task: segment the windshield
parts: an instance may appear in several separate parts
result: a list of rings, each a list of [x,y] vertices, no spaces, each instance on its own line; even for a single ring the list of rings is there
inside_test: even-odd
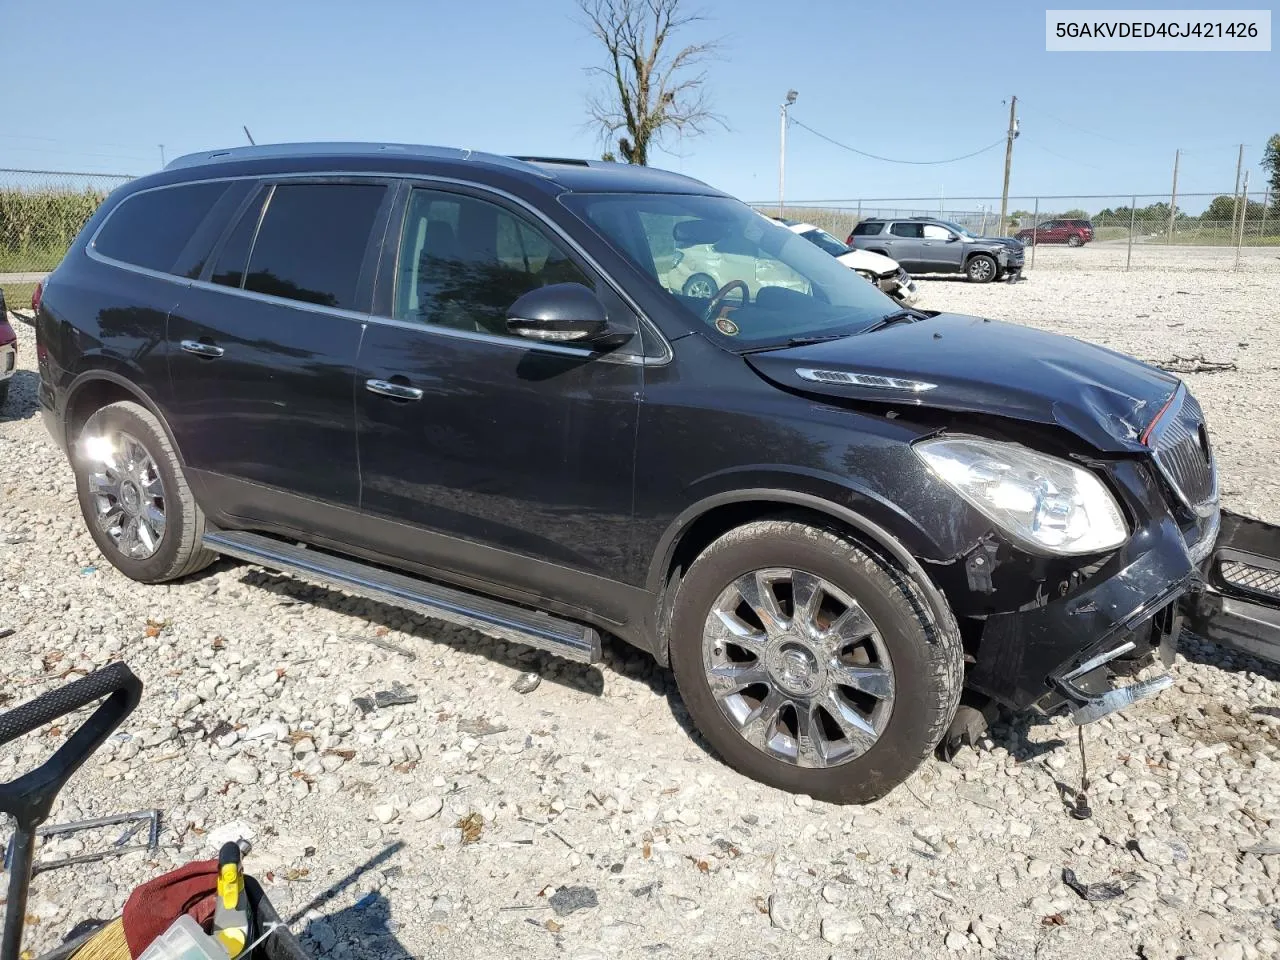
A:
[[[897,310],[896,303],[804,237],[763,217],[739,201],[724,197],[657,194],[575,194],[566,194],[561,201],[596,230],[611,245],[653,279],[694,323],[730,349],[757,349],[802,338],[857,333]]]
[[[976,239],[976,235],[964,227],[955,223],[947,221],[939,220],[937,222],[947,227],[958,234],[969,238]]]
[[[821,229],[815,228],[798,234],[802,237],[833,256],[841,256],[849,251],[848,246]]]

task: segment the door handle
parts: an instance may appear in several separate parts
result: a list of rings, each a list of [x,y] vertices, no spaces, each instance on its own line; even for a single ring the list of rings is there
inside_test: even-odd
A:
[[[424,394],[422,389],[379,379],[368,379],[366,383],[366,388],[369,392],[399,400],[412,401],[420,400]]]
[[[223,356],[225,352],[223,348],[210,344],[194,340],[182,340],[180,346],[183,351],[199,356],[207,358],[218,358]]]

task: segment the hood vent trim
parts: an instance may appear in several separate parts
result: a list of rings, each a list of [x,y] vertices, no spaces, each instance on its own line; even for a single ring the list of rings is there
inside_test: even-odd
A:
[[[814,382],[836,385],[852,386],[915,393],[922,393],[936,388],[937,384],[921,381],[874,374],[847,371],[806,368],[797,368],[796,373],[800,378]]]

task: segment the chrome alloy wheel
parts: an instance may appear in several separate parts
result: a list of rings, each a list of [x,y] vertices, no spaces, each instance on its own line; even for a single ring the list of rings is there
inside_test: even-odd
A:
[[[969,275],[977,281],[984,282],[990,279],[995,274],[995,268],[993,264],[989,259],[983,258],[978,258],[971,262],[969,269]]]
[[[155,461],[138,440],[128,434],[122,432],[112,435],[87,439],[83,444],[82,456],[97,523],[124,557],[145,561],[156,553],[163,538],[166,526],[166,505],[164,487]]]
[[[861,756],[878,740],[888,724],[895,697],[894,670],[879,631],[857,601],[825,579],[791,568],[766,568],[739,577],[719,595],[706,619],[703,636],[703,662],[708,684],[725,717],[745,740],[772,758],[801,767],[820,768],[840,765]]]

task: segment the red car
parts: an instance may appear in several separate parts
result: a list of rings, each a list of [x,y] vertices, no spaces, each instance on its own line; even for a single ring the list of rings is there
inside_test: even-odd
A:
[[[1077,247],[1094,240],[1093,226],[1090,221],[1079,219],[1059,219],[1048,221],[1036,227],[1021,230],[1014,236],[1026,246],[1036,243],[1064,243],[1070,246]]]
[[[16,366],[17,336],[7,319],[7,310],[2,290],[0,290],[0,409],[4,406],[8,394],[9,384]]]

